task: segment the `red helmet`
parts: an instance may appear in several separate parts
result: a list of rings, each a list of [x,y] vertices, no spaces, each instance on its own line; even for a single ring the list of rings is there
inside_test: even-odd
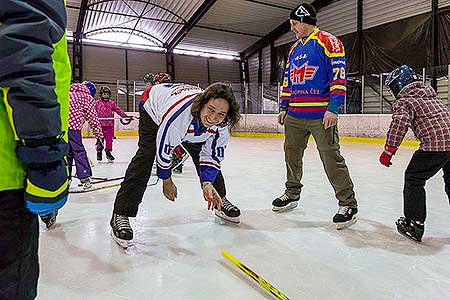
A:
[[[171,76],[169,74],[165,73],[158,73],[154,76],[153,80],[153,84],[160,83],[168,83],[172,82]]]

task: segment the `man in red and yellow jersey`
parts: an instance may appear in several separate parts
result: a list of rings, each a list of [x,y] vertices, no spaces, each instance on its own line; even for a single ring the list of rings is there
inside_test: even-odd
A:
[[[286,189],[284,194],[273,201],[273,211],[280,211],[295,208],[298,204],[302,187],[301,181],[302,175],[302,160],[310,135],[315,139],[325,171],[339,201],[339,209],[333,219],[338,229],[347,227],[356,222],[357,204],[352,182],[344,158],[341,156],[337,126],[339,110],[345,101],[346,93],[346,67],[344,47],[339,39],[331,34],[316,27],[316,12],[313,6],[307,3],[303,3],[294,9],[290,15],[291,30],[295,33],[298,40],[290,49],[283,82],[278,122],[285,127],[285,142],[284,146],[287,171]]]

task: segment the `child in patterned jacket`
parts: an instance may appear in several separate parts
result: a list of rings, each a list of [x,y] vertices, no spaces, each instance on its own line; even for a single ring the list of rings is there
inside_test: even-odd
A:
[[[94,135],[99,140],[104,138],[95,108],[95,101],[94,97],[96,93],[96,88],[94,84],[86,80],[83,84],[75,83],[70,85],[69,114],[69,130],[68,134],[69,144],[69,152],[67,156],[69,171],[69,180],[71,175],[72,163],[75,160],[76,172],[77,176],[83,185],[83,189],[87,189],[91,188],[91,182],[92,170],[90,166],[86,151],[82,142],[82,136],[81,131],[86,120],[87,120]]]
[[[127,114],[114,102],[110,100],[111,94],[111,89],[107,86],[102,86],[99,90],[100,99],[98,99],[96,103],[95,108],[99,117],[102,130],[104,135],[105,141],[105,149],[106,157],[109,162],[113,162],[115,158],[113,156],[111,152],[112,148],[114,133],[114,112],[118,114],[121,118],[128,118]],[[99,139],[97,142],[97,160],[100,161],[102,160],[102,156],[103,144]]]

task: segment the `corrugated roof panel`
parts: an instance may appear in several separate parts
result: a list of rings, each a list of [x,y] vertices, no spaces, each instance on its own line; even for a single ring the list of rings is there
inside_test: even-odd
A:
[[[450,0],[439,0],[438,3],[439,8],[444,8],[442,7],[450,6]]]
[[[176,48],[177,49],[201,51],[227,53],[233,55],[238,55],[239,52],[245,49],[260,39],[255,37],[216,31],[194,27]]]
[[[99,0],[90,2],[86,20],[84,33],[103,28],[118,27],[140,30],[147,33],[164,42],[166,42],[175,36],[181,29],[183,25],[197,10],[203,2],[202,0],[180,1],[153,0],[147,3],[143,1],[135,1],[131,0],[127,1],[115,0],[103,2]],[[139,16],[143,17],[138,22]],[[166,20],[170,22],[164,22]]]
[[[331,33],[336,36],[341,36],[353,32],[357,31],[357,0],[340,0],[325,7],[319,10],[317,14],[317,25],[322,29]]]
[[[278,6],[289,8],[293,9],[294,8],[301,3],[307,2],[305,3],[310,3],[314,0],[305,1],[295,0],[259,0],[257,1],[261,2]]]
[[[211,27],[259,35],[264,36],[286,20],[289,15],[289,10],[272,7],[248,1],[224,0],[218,0],[210,10],[205,15],[200,21],[198,25]]]
[[[363,3],[363,29],[365,29],[391,22],[399,20],[431,11],[431,0],[399,0],[395,1],[389,0],[365,0]]]
[[[81,1],[83,0],[67,0],[66,2],[66,6],[71,6],[80,7],[81,5]]]
[[[67,27],[66,25],[67,30],[74,32],[76,31],[77,23],[78,21],[79,9],[66,8],[67,18]]]

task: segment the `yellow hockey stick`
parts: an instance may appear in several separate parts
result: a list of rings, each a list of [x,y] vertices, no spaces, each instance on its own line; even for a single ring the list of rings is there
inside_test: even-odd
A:
[[[222,250],[222,256],[223,256],[249,276],[254,279],[257,283],[267,291],[273,295],[279,300],[289,300],[289,298],[261,277],[244,265],[231,255],[227,252],[224,250]]]

